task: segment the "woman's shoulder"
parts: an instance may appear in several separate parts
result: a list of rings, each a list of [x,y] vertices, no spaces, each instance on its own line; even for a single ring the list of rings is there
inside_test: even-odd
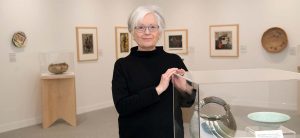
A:
[[[115,64],[122,64],[126,61],[126,57],[122,57],[118,58],[115,62]]]
[[[180,56],[174,53],[165,52],[165,55],[173,59],[182,59]]]
[[[118,65],[122,65],[127,63],[131,60],[130,59],[129,55],[125,57],[121,57],[119,58],[115,61],[115,66]]]

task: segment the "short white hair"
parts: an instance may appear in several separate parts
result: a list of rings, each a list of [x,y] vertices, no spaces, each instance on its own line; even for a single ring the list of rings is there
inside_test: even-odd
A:
[[[150,13],[154,14],[155,18],[156,17],[158,25],[159,25],[159,29],[160,33],[162,32],[165,27],[165,22],[164,18],[161,13],[159,7],[154,5],[151,5],[147,6],[140,6],[133,10],[129,17],[128,22],[128,29],[130,33],[132,33],[134,29],[138,23],[138,22],[144,18],[144,16]]]

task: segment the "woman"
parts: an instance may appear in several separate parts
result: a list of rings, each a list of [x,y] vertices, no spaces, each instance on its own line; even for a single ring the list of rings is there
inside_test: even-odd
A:
[[[170,81],[173,74],[175,73],[183,75],[187,69],[180,57],[178,55],[166,53],[163,49],[163,47],[156,46],[157,43],[165,26],[164,19],[155,6],[141,6],[134,10],[131,14],[128,21],[128,28],[138,46],[131,48],[131,52],[127,57],[118,59],[115,63],[112,82],[112,90],[113,98],[116,109],[119,114],[119,132],[120,138],[174,138],[173,107],[173,96],[172,85]],[[183,126],[180,105],[175,105],[175,111],[178,117],[175,117],[176,121],[176,137],[183,138]]]

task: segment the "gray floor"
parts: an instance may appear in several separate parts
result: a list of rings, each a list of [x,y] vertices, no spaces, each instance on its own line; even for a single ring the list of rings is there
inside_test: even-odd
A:
[[[114,108],[107,108],[79,115],[78,116],[77,121],[78,125],[75,127],[70,126],[61,120],[56,122],[50,127],[46,129],[42,128],[41,124],[16,130],[5,132],[0,134],[0,138],[118,138],[117,113]]]
[[[24,128],[2,133],[0,133],[0,138],[118,138],[118,125],[117,121],[118,115],[114,107],[103,109],[79,115],[78,115],[77,119],[77,123],[78,123],[77,127],[73,127],[69,125],[62,120],[59,120],[49,127],[50,128],[43,129],[41,124]],[[190,137],[188,133],[187,132],[185,136],[186,138]],[[188,124],[185,124],[187,129]],[[187,131],[189,130],[184,130]]]
[[[0,133],[0,138],[118,138],[118,128],[117,119],[118,115],[113,106],[109,108],[103,109],[83,114],[78,115],[77,119],[78,127],[73,127],[65,123],[64,121],[60,120],[55,123],[50,127],[46,129],[42,128],[41,124],[11,131],[2,133]],[[244,128],[249,125],[258,125],[258,124],[246,118],[247,114],[259,110],[256,108],[246,107],[232,107],[232,111],[235,115],[236,121],[240,130],[245,130]],[[281,112],[291,115],[291,120],[282,124],[285,126],[294,130],[297,134],[300,134],[300,116],[296,113],[292,111],[285,111],[281,110]],[[188,124],[184,124],[185,128],[185,138],[190,138],[188,128]],[[263,111],[268,111],[265,109],[259,109]],[[296,136],[300,138],[299,135]]]

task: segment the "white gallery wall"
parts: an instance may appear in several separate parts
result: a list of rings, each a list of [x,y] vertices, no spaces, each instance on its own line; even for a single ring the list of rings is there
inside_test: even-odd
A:
[[[41,119],[41,98],[39,53],[44,52],[66,51],[74,53],[76,80],[77,114],[112,106],[111,85],[113,66],[116,59],[115,50],[115,26],[126,26],[128,16],[132,9],[141,4],[155,4],[161,7],[166,19],[167,29],[188,29],[188,44],[189,54],[181,55],[190,70],[206,70],[248,68],[267,67],[293,71],[297,71],[297,67],[300,63],[298,50],[300,46],[300,18],[298,17],[300,1],[296,0],[247,0],[191,0],[187,1],[175,0],[92,0],[0,0],[0,62],[1,66],[0,77],[0,132],[40,123]],[[220,25],[222,24],[239,24],[239,44],[241,49],[239,57],[229,58],[212,58],[209,54],[209,25]],[[77,62],[75,26],[98,26],[98,47],[99,57],[98,61]],[[287,32],[289,40],[288,48],[277,54],[267,53],[262,47],[260,41],[263,32],[271,27],[281,27]],[[275,98],[284,97],[283,102],[288,101],[295,109],[297,91],[289,86],[297,84],[285,84],[282,88],[276,85],[270,90],[287,89],[293,91],[288,93],[277,91]],[[24,31],[28,38],[27,46],[23,48],[15,48],[11,42],[12,34],[17,31]],[[248,94],[249,90],[244,93],[232,93],[228,86],[220,86],[212,88],[204,86],[205,90],[217,93],[220,89],[227,90],[229,97],[243,97]],[[259,89],[256,95],[262,100],[266,100],[262,97],[270,98],[270,93],[259,94]],[[245,86],[240,86],[231,85],[239,90],[245,90]],[[9,61],[9,55],[15,55],[16,61]],[[262,84],[255,84],[258,90]],[[263,90],[271,91],[262,86]]]

